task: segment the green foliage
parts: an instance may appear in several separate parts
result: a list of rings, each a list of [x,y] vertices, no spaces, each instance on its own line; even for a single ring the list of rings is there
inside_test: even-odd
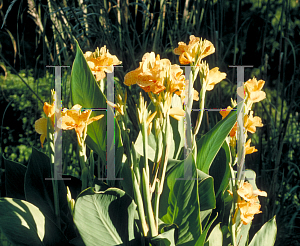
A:
[[[257,246],[261,245],[268,244],[274,245],[276,238],[276,236],[277,230],[275,217],[270,220],[271,221],[266,222],[263,226],[254,236],[249,245],[250,246]]]
[[[111,188],[101,191],[101,186],[99,190],[94,190],[93,188],[89,188],[83,191],[79,196],[76,202],[74,217],[74,221],[86,246],[95,246],[100,244],[111,245],[131,245],[130,241],[134,240],[134,219],[136,211],[136,206],[133,200],[122,190],[115,188]],[[101,231],[101,236],[99,236],[99,231]]]
[[[75,38],[86,51],[105,44],[112,53],[117,54],[123,62],[124,71],[119,67],[116,72],[122,82],[125,72],[138,67],[138,62],[145,52],[152,50],[164,57],[170,58],[174,62],[177,58],[171,53],[179,41],[187,41],[190,34],[198,34],[213,41],[216,47],[216,54],[209,59],[210,63],[227,69],[228,79],[207,97],[207,108],[227,106],[230,98],[235,92],[235,71],[228,70],[227,65],[252,64],[254,69],[245,69],[245,79],[255,76],[266,80],[267,100],[256,106],[255,111],[259,115],[264,116],[263,121],[265,128],[253,137],[252,143],[258,148],[259,152],[246,157],[246,165],[252,168],[258,175],[258,186],[268,191],[269,202],[262,204],[263,213],[260,221],[255,221],[250,237],[263,223],[275,215],[279,226],[277,245],[293,245],[299,241],[299,229],[296,225],[299,217],[299,208],[298,182],[300,173],[298,167],[299,153],[299,100],[293,96],[299,89],[299,73],[296,59],[299,55],[299,47],[297,41],[299,26],[299,5],[296,0],[284,1],[239,1],[239,11],[236,2],[222,1],[187,1],[186,6],[184,1],[129,1],[129,5],[121,1],[107,0],[94,2],[88,1],[79,6],[76,1],[59,2],[49,1],[48,7],[36,0],[33,7],[27,14],[27,3],[20,5],[16,2],[10,13],[4,14],[10,4],[4,4],[0,10],[2,18],[7,17],[0,35],[1,53],[11,64],[15,64],[22,77],[44,101],[49,101],[49,93],[53,77],[47,75],[45,65],[71,65],[76,51]],[[41,115],[43,105],[39,104],[17,76],[11,73],[1,56],[1,72],[5,68],[8,73],[6,80],[0,78],[4,96],[0,98],[1,114],[4,118],[1,130],[1,152],[10,160],[27,165],[31,151],[30,145],[40,149],[39,136],[34,130],[34,123]],[[229,154],[222,147],[211,165],[209,174],[214,178],[214,189],[216,197],[229,197],[224,190],[228,184],[227,177],[229,170],[224,160]],[[80,172],[76,155],[76,137],[71,138],[64,134],[64,172],[79,177]],[[130,88],[129,93],[129,101],[133,107],[138,99],[138,88]],[[63,97],[63,105],[68,108],[72,106],[67,100],[71,96],[66,92]],[[209,116],[205,120],[213,127],[217,120]],[[224,172],[223,181],[218,173],[219,164]],[[16,174],[10,174],[16,179],[23,173],[20,169]],[[4,116],[4,109],[10,103]],[[178,154],[182,144],[178,144]],[[173,134],[174,140],[179,135]],[[23,72],[18,69],[27,68]],[[283,124],[285,118],[288,125]],[[52,13],[50,18],[46,13]],[[37,28],[31,28],[35,23]],[[171,119],[171,124],[177,123]],[[19,188],[17,181],[14,185]],[[20,13],[13,13],[15,9]],[[18,29],[14,30],[17,23]]]

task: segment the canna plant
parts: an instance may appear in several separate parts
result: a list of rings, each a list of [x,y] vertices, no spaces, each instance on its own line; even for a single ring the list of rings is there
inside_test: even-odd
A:
[[[72,70],[71,85],[73,108],[62,110],[60,114],[55,114],[55,94],[53,90],[52,104],[45,103],[44,110],[46,117],[36,121],[36,130],[41,136],[41,146],[47,140],[50,152],[48,156],[33,148],[31,157],[27,166],[5,159],[6,171],[6,189],[8,197],[0,198],[0,228],[10,241],[17,245],[163,245],[206,246],[231,245],[236,246],[253,245],[274,245],[276,237],[276,223],[274,218],[267,222],[254,236],[250,242],[248,233],[255,214],[261,213],[258,196],[266,197],[267,193],[258,189],[255,182],[255,172],[241,169],[244,158],[238,157],[258,151],[251,145],[251,137],[245,143],[240,139],[247,139],[249,133],[254,134],[257,127],[264,126],[258,116],[253,116],[252,105],[264,99],[266,95],[261,90],[265,82],[254,78],[245,82],[245,88],[239,88],[238,92],[244,99],[238,104],[232,100],[232,106],[220,111],[222,118],[213,128],[200,138],[196,138],[202,122],[206,93],[214,89],[226,76],[218,67],[210,69],[208,63],[202,59],[215,52],[214,44],[191,35],[189,45],[179,42],[174,52],[182,65],[189,65],[184,72],[179,65],[173,64],[167,59],[162,59],[153,52],[144,54],[138,68],[127,73],[124,78],[124,86],[138,86],[142,89],[136,105],[128,103],[127,93],[117,87],[116,103],[109,101],[105,95],[105,75],[114,71],[113,65],[121,64],[117,57],[110,54],[105,46],[95,51],[83,54],[77,43],[77,51]],[[56,180],[55,171],[54,125],[63,130],[75,130],[78,142],[81,179],[65,175]],[[106,124],[109,112],[114,112],[114,135],[115,163],[107,163],[113,166],[115,177],[102,180],[94,175],[95,163],[93,152],[98,155],[98,163],[106,163],[106,151],[114,146],[107,146]],[[131,139],[130,127],[135,124],[129,114],[137,114],[139,134],[133,143]],[[191,111],[194,100],[200,100],[196,126],[191,127]],[[237,120],[242,115],[244,119],[244,127],[238,126]],[[194,88],[195,82],[201,84],[200,94]],[[108,108],[100,114],[96,109]],[[91,148],[91,153],[88,157],[86,147]],[[145,97],[146,92],[149,98],[149,103]]]

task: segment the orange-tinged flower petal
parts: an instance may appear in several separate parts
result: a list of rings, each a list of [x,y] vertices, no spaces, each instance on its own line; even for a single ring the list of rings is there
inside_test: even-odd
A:
[[[42,148],[43,148],[43,144],[45,139],[47,135],[47,119],[45,118],[41,118],[35,121],[35,129],[37,133],[41,134],[40,139]]]
[[[198,101],[199,101],[199,94],[197,90],[193,89],[193,100]]]
[[[95,73],[97,82],[98,81],[104,79],[106,76],[105,72],[103,71],[98,71],[96,72]]]
[[[151,132],[152,128],[153,122],[150,122],[150,123],[147,130],[147,135],[149,136]]]
[[[222,115],[222,119],[223,119],[230,113],[233,108],[229,106],[228,105],[227,109],[223,109],[218,112]]]
[[[250,148],[251,139],[250,139],[246,142],[245,147],[245,154],[248,155],[246,154],[251,154],[258,151],[257,148],[256,150],[254,146],[251,146]]]
[[[100,115],[93,117],[89,119],[88,118],[87,125],[88,125],[95,121],[96,121],[104,117],[104,115]]]
[[[183,109],[176,107],[172,108],[169,111],[169,115],[175,119],[179,121],[181,118],[181,117],[185,116],[185,111]]]
[[[258,189],[259,190],[254,190],[253,193],[253,195],[260,196],[262,196],[267,197],[267,193],[264,191],[262,191]]]
[[[222,80],[226,78],[226,73],[222,73],[220,72],[218,67],[216,67],[210,70],[209,71],[208,77],[206,79],[206,90],[209,91],[213,90],[214,86],[218,83],[222,81]]]
[[[202,59],[209,55],[214,53],[215,52],[215,48],[213,44],[209,41],[208,40],[204,40],[203,48],[203,52],[200,54],[201,58]]]
[[[89,62],[93,56],[93,52],[89,51],[87,51],[84,55],[85,59]]]
[[[181,54],[179,58],[179,60],[180,64],[184,65],[188,65],[189,64],[192,62],[193,62],[193,58],[186,52],[185,52]]]
[[[257,190],[253,191],[253,188],[251,184],[247,182],[244,182],[242,187],[241,187],[237,190],[237,194],[244,199],[244,200],[249,201],[252,203],[259,202],[257,195],[262,194],[262,196],[267,196],[267,193],[263,191]]]
[[[146,125],[149,125],[150,124],[157,113],[156,110],[155,112],[148,116],[148,117],[146,121]]]
[[[248,182],[244,182],[242,186],[237,191],[238,195],[244,199],[238,201],[238,206],[240,210],[240,216],[242,221],[245,225],[252,221],[254,217],[255,214],[261,213],[260,209],[261,205],[259,204],[258,195],[267,196],[267,193],[263,191],[257,190],[253,191],[252,185]]]
[[[237,121],[234,126],[231,130],[229,134],[231,136],[229,137],[234,137],[236,135],[237,129],[238,125],[237,127]]]
[[[184,51],[185,53],[185,49],[187,45],[185,44],[187,43],[182,42],[178,42],[178,47],[173,50],[174,54],[179,55],[181,55]]]
[[[51,117],[55,112],[55,108],[54,103],[51,104],[53,105],[51,105],[46,102],[45,101],[43,108],[44,111],[47,117]]]
[[[229,190],[226,191],[232,196],[230,197],[233,197],[233,192]]]
[[[244,126],[247,131],[251,133],[255,133],[256,131],[256,127],[261,127],[263,126],[261,118],[257,116],[253,117],[253,111],[251,111],[249,116],[247,115],[245,115],[244,120]]]
[[[233,108],[229,106],[228,106],[226,110],[222,109],[220,112],[221,116],[222,114],[222,119],[223,119],[230,113]],[[236,135],[237,127],[237,121],[234,126],[231,130],[229,134],[231,136],[229,137],[234,137]]]
[[[245,84],[245,86],[249,95],[249,100],[255,103],[256,102],[258,102],[266,98],[266,93],[262,91],[261,90],[265,83],[266,82],[262,80],[256,81],[258,80],[254,77],[253,79],[249,79]]]
[[[237,194],[243,198],[243,199],[248,200],[248,197],[252,195],[253,189],[252,185],[250,183],[246,182],[244,182],[242,187],[241,187],[237,190]]]
[[[259,203],[256,203],[252,204],[248,202],[244,201],[240,201],[239,203],[238,201],[238,206],[240,210],[240,217],[244,225],[248,224],[249,223],[253,220],[255,214],[257,214],[261,213],[260,208],[261,207]]]

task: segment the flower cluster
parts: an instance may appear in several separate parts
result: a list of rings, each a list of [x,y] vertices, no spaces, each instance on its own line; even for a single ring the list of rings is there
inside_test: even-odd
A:
[[[98,81],[104,79],[106,76],[105,72],[108,73],[112,73],[113,71],[113,65],[118,65],[122,63],[115,55],[111,55],[107,49],[106,50],[106,45],[99,50],[99,48],[98,48],[93,52],[89,51],[84,54],[84,56],[94,76],[95,75],[96,76],[96,80]]]
[[[100,115],[95,117],[89,118],[91,114],[92,110],[86,110],[81,113],[82,106],[76,104],[70,110],[64,109],[61,113],[61,118],[57,119],[57,126],[63,130],[68,130],[75,129],[79,143],[81,143],[80,138],[82,138],[82,134],[84,130],[89,124],[102,118],[105,115]],[[43,148],[43,144],[47,135],[47,118],[43,117],[35,121],[35,129],[37,133],[41,134],[40,139],[42,148]],[[51,105],[46,102],[45,101],[43,109],[45,114],[50,120],[52,127],[54,127],[55,119],[55,103],[54,105],[55,97],[55,92],[56,91],[52,90],[52,99],[53,103]]]
[[[246,101],[246,108],[244,118],[245,135],[247,139],[247,132],[252,133],[252,134],[256,132],[256,127],[261,127],[263,126],[261,118],[257,116],[253,116],[253,112],[251,109],[253,104],[262,100],[266,98],[266,94],[261,90],[265,82],[262,80],[257,81],[255,77],[253,79],[249,79],[245,84],[247,94]],[[250,146],[251,140],[252,139],[248,139],[245,145],[245,154],[250,154],[258,151],[254,146]],[[236,146],[235,145],[236,140],[237,122],[232,129],[230,133],[231,141],[232,146]],[[223,120],[227,116],[232,109],[229,105],[226,110],[221,110],[220,112]],[[243,86],[238,89],[238,94],[243,98],[245,92]],[[237,103],[233,102],[233,106],[235,107]]]
[[[172,94],[174,93],[184,98],[185,78],[183,74],[183,70],[177,65],[172,65],[168,59],[160,59],[159,55],[155,56],[155,52],[144,54],[138,68],[126,74],[124,80],[124,85],[130,86],[136,84],[149,94],[151,99],[155,105],[161,105],[161,111],[165,114],[169,109],[170,115],[178,120],[180,116],[184,116],[184,111],[179,109],[170,109],[171,105]],[[198,97],[198,93],[194,91],[194,100],[200,99]]]
[[[237,194],[239,195],[238,202],[238,207],[240,210],[240,217],[244,225],[245,225],[252,221],[254,217],[255,214],[257,214],[261,213],[260,209],[261,205],[260,206],[258,196],[263,196],[267,197],[267,193],[265,191],[257,190],[253,190],[253,188],[251,184],[247,182],[244,182],[242,186],[237,190]]]
[[[92,110],[86,110],[82,112],[81,111],[82,106],[78,104],[76,104],[70,109],[63,109],[62,114],[61,127],[62,128],[60,129],[67,130],[75,129],[77,137],[79,144],[81,144],[80,138],[84,137],[85,139],[85,136],[83,136],[83,132],[89,124],[102,118],[105,115],[100,115],[90,118],[89,118],[92,112]]]
[[[203,40],[199,38],[192,35],[191,34],[190,39],[188,46],[185,42],[180,42],[178,43],[178,47],[173,50],[176,55],[180,55],[179,60],[180,63],[184,65],[195,63],[195,65],[199,65],[200,64],[200,60],[211,54],[215,53],[215,49],[213,45],[210,41],[206,40],[202,41]]]

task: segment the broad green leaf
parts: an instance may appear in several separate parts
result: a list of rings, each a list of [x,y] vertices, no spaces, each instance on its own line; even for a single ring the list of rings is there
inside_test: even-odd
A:
[[[129,245],[129,241],[134,240],[134,218],[136,210],[136,206],[132,199],[122,190],[115,188],[110,188],[104,191],[95,192],[93,188],[88,188],[80,194],[75,204],[74,221],[86,246],[111,245]]]
[[[252,221],[246,225],[242,224],[240,232],[238,234],[237,238],[237,242],[239,242],[239,246],[245,246],[249,245],[247,244],[249,236],[249,231],[252,224]]]
[[[199,237],[202,230],[201,226],[200,213],[200,207],[198,202],[197,193],[197,180],[193,180],[197,178],[197,174],[193,156],[190,154],[187,159],[183,161],[171,170],[167,178],[167,184],[169,191],[164,189],[165,194],[161,194],[164,196],[169,192],[168,197],[168,204],[167,213],[160,219],[164,222],[168,224],[177,224],[179,228],[179,233],[178,240],[176,245],[182,245],[187,246],[189,245],[194,246],[196,241]],[[189,169],[192,173],[192,179],[188,179],[178,180],[178,178],[184,178],[184,173]]]
[[[207,133],[199,140],[197,142],[197,149],[198,147],[197,156],[197,168],[206,173],[209,174],[209,170],[212,163],[215,157],[219,151],[224,142],[226,138],[237,121],[237,117],[240,113],[242,108],[242,102],[237,105],[237,111],[230,112],[228,116],[219,122]]]
[[[226,190],[227,187],[230,179],[230,170],[231,156],[229,146],[227,142],[228,141],[224,141],[222,147],[216,156],[210,168],[209,173],[214,179],[214,187],[217,192],[216,193],[216,197],[220,196],[218,195],[223,195]]]
[[[155,237],[150,239],[151,244],[154,246],[175,246],[175,242],[174,238],[175,228],[172,229],[162,233]]]
[[[53,191],[52,180],[46,180],[47,178],[51,178],[51,174],[50,161],[48,156],[32,147],[32,153],[30,157],[26,172],[25,179],[24,187],[26,200],[31,203],[38,207],[41,211],[53,221],[57,221],[56,220],[54,209],[54,204]],[[61,226],[62,230],[69,240],[76,237],[76,233],[74,229],[73,219],[70,213],[67,201],[67,191],[63,180],[57,180],[58,186],[59,204],[61,221]]]
[[[5,180],[6,196],[13,198],[15,198],[25,200],[24,185],[24,181],[25,175],[27,168],[23,164],[12,161],[9,160],[3,157],[5,166]]]
[[[209,243],[204,245],[211,246],[222,246],[223,244],[223,236],[222,231],[220,227],[220,223],[216,225],[210,234],[208,240],[206,241]]]
[[[210,209],[214,209],[216,206],[216,202],[214,190],[214,181],[212,177],[207,174],[206,174],[198,169],[197,170],[199,182],[198,180],[198,191],[200,203],[200,211],[204,211]]]
[[[51,219],[55,222],[54,203],[52,182],[53,181],[44,179],[51,178],[51,174],[50,161],[48,156],[32,147],[32,153],[29,160],[25,177],[25,181],[24,185],[25,193],[26,200],[36,206],[45,214]]]
[[[155,137],[153,133],[151,131],[149,136],[148,134],[148,159],[149,159],[153,162],[154,162],[156,146]],[[142,156],[144,155],[143,152],[143,145],[144,147],[141,131],[140,131],[138,136],[134,145],[134,149],[135,148],[137,153]],[[159,156],[160,158],[161,154],[161,152]]]
[[[273,218],[264,224],[261,228],[254,236],[249,245],[250,246],[259,246],[264,245],[273,246],[275,243],[277,231],[276,220],[275,215]]]
[[[44,215],[37,207],[30,203],[26,201],[12,198],[0,198],[0,228],[5,235],[13,244],[20,245],[36,246],[40,245],[43,246],[52,245],[63,246],[68,245],[68,241],[63,234],[54,223],[54,222]]]

